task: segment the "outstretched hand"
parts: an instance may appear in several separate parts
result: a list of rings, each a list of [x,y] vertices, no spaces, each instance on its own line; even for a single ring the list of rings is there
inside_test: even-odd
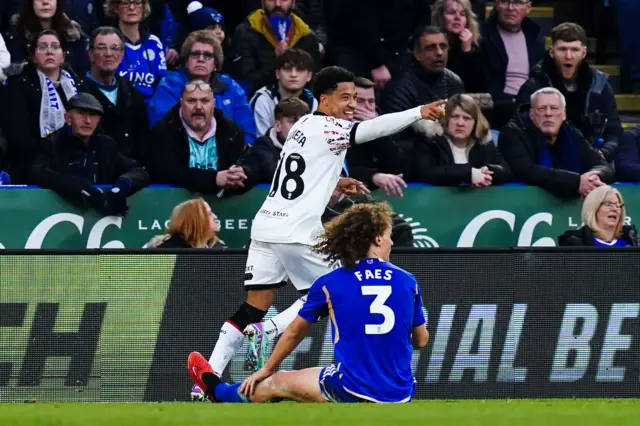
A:
[[[370,193],[370,190],[361,182],[355,179],[346,177],[341,177],[336,185],[336,189],[346,195],[351,196],[356,195],[359,189],[360,190],[365,193]]]
[[[421,108],[421,114],[423,119],[435,121],[443,116],[445,112],[444,107],[448,100],[444,99],[446,100],[441,100],[424,105]]]

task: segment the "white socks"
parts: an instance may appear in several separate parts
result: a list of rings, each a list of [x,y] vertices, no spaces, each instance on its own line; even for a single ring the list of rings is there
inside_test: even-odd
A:
[[[291,322],[295,319],[299,311],[306,301],[307,297],[306,295],[296,300],[288,309],[268,320],[263,321],[264,332],[268,339],[271,340],[283,333]]]
[[[220,334],[210,358],[209,363],[216,374],[221,376],[224,370],[244,341],[244,334],[228,321],[223,324]],[[296,300],[289,308],[270,319],[262,322],[266,338],[272,340],[284,332],[288,326],[296,317],[299,311],[306,301],[307,297],[306,295]]]
[[[209,360],[209,363],[216,374],[221,376],[224,370],[242,344],[244,339],[244,334],[233,325],[227,321],[223,325],[220,332],[219,338],[216,344]]]

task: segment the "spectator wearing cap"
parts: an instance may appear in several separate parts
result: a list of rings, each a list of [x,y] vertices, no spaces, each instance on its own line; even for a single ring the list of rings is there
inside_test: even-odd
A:
[[[65,122],[64,114],[69,99],[77,93],[77,78],[70,70],[63,67],[65,57],[59,35],[51,30],[45,30],[36,37],[31,45],[31,58],[21,69],[19,74],[9,76],[0,96],[0,123],[8,143],[8,168],[14,184],[27,184],[31,166],[37,152],[40,139],[61,128]]]
[[[257,168],[252,164],[244,138],[241,128],[215,107],[217,103],[214,97],[210,84],[198,78],[185,85],[180,100],[152,130],[153,150],[150,154],[150,170],[156,183],[174,185],[194,192],[209,193],[225,190],[226,195],[244,192],[253,186],[257,178]]]
[[[312,113],[317,109],[318,103],[309,89],[305,88],[313,76],[313,59],[306,51],[298,49],[289,49],[278,57],[278,66],[275,72],[277,83],[262,88],[255,93],[250,102],[253,111],[258,136],[264,136],[270,128],[274,127],[274,108],[281,100],[293,97],[299,98],[307,104]]]
[[[100,123],[102,131],[116,141],[120,153],[125,156],[144,164],[145,147],[149,138],[149,128],[147,108],[142,95],[128,79],[117,75],[117,70],[122,60],[124,53],[124,38],[121,32],[113,27],[99,27],[92,33],[88,52],[92,65],[91,69],[81,81],[79,85],[79,91],[91,93],[100,103],[104,111]]]
[[[245,89],[250,95],[260,88],[275,83],[275,71],[277,67],[277,58],[290,48],[297,48],[307,51],[312,57],[314,61],[314,71],[319,67],[320,59],[318,40],[305,22],[292,12],[294,0],[282,0],[277,2],[268,0],[262,0],[262,8],[255,11],[248,16],[246,20],[237,27],[232,39],[233,59],[232,75]]]
[[[187,12],[186,25],[180,26],[173,45],[167,53],[167,62],[172,65],[179,61],[179,51],[189,33],[196,31],[205,30],[211,31],[213,36],[221,47],[224,57],[230,57],[230,39],[226,36],[224,16],[215,9],[208,7],[203,7],[202,3],[196,1],[192,1],[187,8]],[[218,70],[220,72],[229,73],[228,63],[224,63]]]
[[[32,181],[43,188],[53,190],[66,199],[79,201],[83,200],[92,208],[104,215],[122,215],[128,210],[126,198],[149,184],[150,178],[146,171],[134,160],[119,154],[115,140],[107,136],[96,132],[104,110],[99,101],[90,93],[80,93],[71,98],[65,116],[66,126],[43,139],[38,154],[31,170]],[[96,185],[109,185],[105,192]]]
[[[246,143],[251,145],[255,139],[256,132],[253,114],[244,91],[237,82],[227,75],[215,72],[224,60],[220,46],[210,32],[205,30],[200,30],[190,34],[182,47],[182,56],[185,61],[185,68],[175,71],[170,71],[166,77],[161,81],[149,105],[149,120],[152,127],[165,117],[168,111],[178,103],[186,84],[196,79],[206,81],[213,91],[216,101],[216,107],[228,118],[235,122],[243,131]]]

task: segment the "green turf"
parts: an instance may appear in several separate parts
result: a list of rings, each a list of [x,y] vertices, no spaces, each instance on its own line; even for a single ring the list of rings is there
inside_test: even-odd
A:
[[[639,424],[640,400],[580,400],[522,400],[424,401],[401,405],[368,405],[306,404],[285,403],[264,405],[240,405],[197,403],[99,404],[60,403],[6,404],[0,405],[0,425],[22,425],[99,426],[103,425],[126,426],[202,425],[301,426],[327,425],[332,426],[383,425],[473,425],[486,426],[513,425],[569,426],[608,425],[622,426]]]

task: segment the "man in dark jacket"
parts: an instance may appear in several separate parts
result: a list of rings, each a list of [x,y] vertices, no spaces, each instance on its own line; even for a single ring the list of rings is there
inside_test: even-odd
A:
[[[149,138],[149,127],[147,109],[143,96],[132,84],[128,79],[118,76],[116,72],[124,54],[124,37],[118,29],[111,27],[99,27],[93,33],[90,39],[89,54],[92,65],[91,70],[80,83],[79,91],[91,93],[100,103],[104,111],[101,121],[102,131],[116,141],[118,145],[118,151],[125,156],[136,160],[141,164],[146,164],[146,148]]]
[[[640,182],[640,124],[633,129],[629,131],[622,136],[616,157],[616,176],[619,181]]]
[[[554,87],[562,92],[567,101],[567,118],[608,161],[614,160],[622,129],[614,93],[607,81],[607,75],[590,67],[585,60],[587,38],[583,28],[573,23],[564,23],[554,28],[551,34],[552,46],[547,56],[537,64],[531,76],[518,93],[517,100],[518,104],[529,102],[531,94],[543,87]]]
[[[554,88],[544,88],[533,94],[531,106],[524,104],[519,107],[514,117],[501,132],[499,138],[499,147],[512,170],[516,179],[527,184],[538,186],[560,195],[570,197],[585,196],[591,191],[604,183],[613,182],[613,172],[606,162],[576,128],[566,121],[566,102],[561,92]]]
[[[150,168],[155,182],[174,185],[192,191],[210,193],[222,190],[233,193],[243,192],[255,185],[257,178],[256,167],[251,165],[249,155],[244,155],[247,148],[242,131],[238,125],[224,116],[221,111],[215,108],[215,101],[210,85],[203,80],[195,80],[185,85],[180,103],[172,108],[165,117],[151,131],[154,145],[150,150]]]
[[[412,37],[413,53],[415,60],[414,66],[400,78],[391,82],[385,90],[382,102],[382,112],[387,113],[400,112],[420,105],[427,104],[442,99],[447,99],[456,94],[464,93],[465,89],[462,81],[459,76],[446,68],[448,57],[448,43],[445,35],[441,29],[431,26],[418,28]],[[407,155],[412,152],[415,139],[414,131],[409,128],[394,138],[400,149]],[[411,178],[405,174],[405,179]]]
[[[34,183],[44,188],[50,189],[71,200],[84,200],[97,211],[105,215],[123,214],[128,210],[126,198],[149,184],[150,178],[146,171],[135,161],[120,154],[117,150],[115,141],[108,136],[95,133],[104,110],[99,102],[89,93],[81,93],[69,99],[69,111],[65,115],[66,126],[44,139],[32,168],[31,177]],[[105,192],[93,185],[113,185]]]
[[[251,162],[259,166],[259,183],[264,183],[271,184],[280,156],[281,151],[291,128],[301,117],[310,113],[310,109],[307,103],[297,97],[290,97],[283,100],[276,105],[274,109],[274,113],[275,119],[273,127],[268,130],[265,135],[257,139],[254,144],[251,154],[252,159]]]
[[[525,0],[510,1],[504,0],[497,0],[496,5],[487,19],[481,26],[482,41],[480,46],[483,59],[489,92],[492,96],[496,108],[491,112],[489,118],[493,129],[501,129],[512,116],[516,106],[514,102],[520,88],[525,82],[536,63],[543,57],[545,52],[544,37],[538,25],[527,16],[531,9],[531,1]]]
[[[266,0],[262,0],[263,8],[255,11],[248,16],[245,22],[238,26],[232,38],[232,49],[234,53],[232,71],[232,75],[245,89],[249,96],[259,88],[275,83],[275,72],[277,65],[277,57],[286,50],[293,47],[307,51],[314,60],[314,72],[319,66],[320,62],[318,41],[307,24],[291,11],[293,6],[294,0],[282,0],[277,3]]]

